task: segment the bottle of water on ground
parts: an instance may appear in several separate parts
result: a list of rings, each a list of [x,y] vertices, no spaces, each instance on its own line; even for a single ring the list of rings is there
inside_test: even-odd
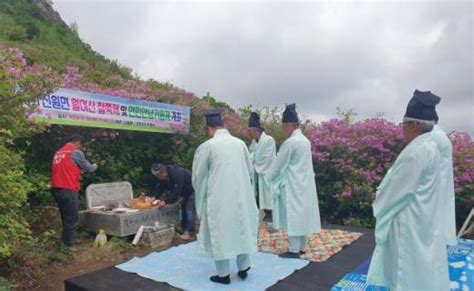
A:
[[[94,243],[94,247],[102,247],[106,245],[107,241],[107,237],[104,229],[100,229],[99,232],[96,237]]]

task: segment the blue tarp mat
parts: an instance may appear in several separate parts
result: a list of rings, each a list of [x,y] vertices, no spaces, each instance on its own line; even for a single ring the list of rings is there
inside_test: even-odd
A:
[[[165,282],[175,287],[188,290],[264,290],[293,273],[294,271],[302,268],[309,264],[308,261],[297,259],[282,259],[273,254],[259,252],[251,256],[251,269],[247,280],[242,280],[237,277],[237,268],[234,260],[231,260],[231,277],[232,283],[228,285],[217,284],[210,281],[208,278],[216,273],[214,261],[210,258],[198,257],[196,249],[196,242],[174,247],[165,251],[152,253],[142,258],[135,258],[125,263],[115,266],[120,270],[136,274],[142,277],[154,280],[160,282]]]
[[[450,290],[474,290],[474,240],[459,239],[457,246],[449,246],[447,250],[448,256],[450,283]],[[366,281],[366,277],[370,264],[370,258],[353,272],[345,275],[331,290],[333,291],[352,290],[365,290],[369,291],[382,290],[389,290],[380,286],[367,285]]]

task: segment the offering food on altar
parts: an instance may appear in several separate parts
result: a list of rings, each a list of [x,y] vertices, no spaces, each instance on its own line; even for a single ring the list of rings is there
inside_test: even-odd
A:
[[[148,209],[152,207],[152,203],[151,199],[146,199],[146,197],[144,197],[134,198],[131,204],[131,207],[135,209]]]
[[[107,235],[123,237],[135,234],[141,226],[149,226],[154,225],[158,222],[160,224],[169,224],[174,225],[180,222],[179,210],[180,208],[178,204],[172,205],[168,205],[163,201],[147,196],[142,193],[138,198],[133,198],[133,194],[132,185],[128,182],[112,182],[114,183],[93,184],[89,185],[86,190],[86,210],[80,212],[80,222],[83,229],[87,231],[96,232],[100,229],[104,229]]]
[[[166,204],[164,201],[150,197],[146,196],[143,192],[139,197],[132,200],[129,207],[136,209],[144,209],[157,208],[161,208],[165,206]]]
[[[152,203],[152,207],[162,208],[162,207],[166,206],[166,205],[165,201],[161,200],[157,200],[159,199],[155,200]]]

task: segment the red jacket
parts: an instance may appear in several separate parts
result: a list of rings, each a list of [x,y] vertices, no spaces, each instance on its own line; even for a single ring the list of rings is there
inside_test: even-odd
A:
[[[51,188],[55,188],[66,189],[78,193],[81,187],[80,183],[81,175],[81,169],[73,162],[72,158],[72,154],[75,149],[76,151],[76,147],[73,143],[68,143],[56,152],[53,159],[52,165]]]

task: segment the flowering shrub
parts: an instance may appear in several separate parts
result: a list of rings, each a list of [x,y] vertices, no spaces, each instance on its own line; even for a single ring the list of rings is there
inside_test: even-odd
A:
[[[458,226],[460,226],[474,206],[474,143],[468,133],[460,132],[451,132],[449,137],[453,145],[453,157],[454,179],[456,198],[456,213]]]
[[[58,80],[56,75],[48,69],[40,66],[28,66],[21,52],[16,49],[0,48],[0,178],[0,259],[10,256],[14,246],[30,238],[28,226],[22,210],[26,203],[28,192],[35,190],[35,186],[28,181],[24,174],[25,167],[22,155],[12,147],[14,140],[23,137],[29,137],[36,128],[27,122],[24,114],[29,110],[25,106],[25,102],[33,101],[38,96],[44,95],[54,87]]]
[[[372,225],[371,203],[377,186],[392,163],[404,145],[400,128],[380,117],[359,122],[351,123],[342,119],[335,119],[325,122],[320,125],[307,130],[307,134],[311,141],[320,206],[323,218],[333,222],[368,226]]]
[[[314,164],[322,217],[330,222],[369,226],[373,226],[372,211],[371,205],[376,188],[405,145],[400,127],[381,118],[374,118],[358,122],[351,123],[343,119],[334,119],[307,130],[307,134],[311,141],[312,145]],[[462,223],[468,212],[474,205],[473,201],[474,155],[474,144],[467,133],[452,132],[449,136],[453,144],[453,158],[455,178],[456,205],[457,209],[458,224]]]

